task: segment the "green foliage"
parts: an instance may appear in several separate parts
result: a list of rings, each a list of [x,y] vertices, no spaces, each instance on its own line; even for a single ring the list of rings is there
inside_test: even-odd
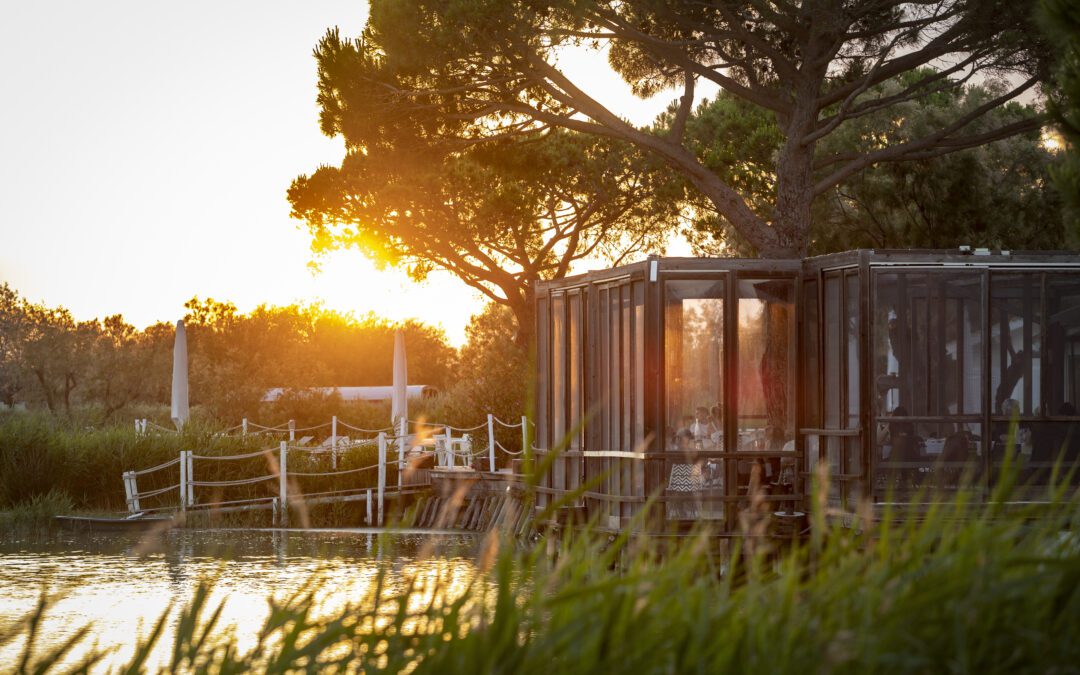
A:
[[[362,38],[348,41],[332,30],[318,46],[323,133],[343,136],[352,153],[377,156],[386,149],[438,148],[450,153],[560,129],[628,144],[683,180],[699,218],[740,246],[770,256],[797,257],[809,250],[814,200],[868,168],[889,163],[916,162],[1039,129],[1044,119],[1037,109],[1018,107],[1024,115],[991,125],[989,115],[1033,89],[1049,52],[1031,25],[1031,0],[949,0],[938,3],[862,0],[840,3],[701,3],[646,0],[464,0],[374,0]],[[997,77],[1008,86],[978,107],[939,106],[939,114],[902,142],[864,146],[833,153],[829,140],[882,115],[896,119],[908,104],[956,96],[968,83]],[[644,129],[626,121],[626,111],[606,107],[568,55],[581,48],[606,52],[609,62],[636,94],[680,96],[661,125]],[[724,91],[720,107],[693,108],[700,83]],[[378,242],[397,234],[388,229]],[[456,202],[441,201],[452,211]]]
[[[1080,145],[1080,3],[1075,0],[1041,0],[1038,16],[1041,27],[1056,49],[1056,62],[1049,90],[1050,108],[1067,149],[1067,159],[1054,175],[1058,188],[1071,206],[1073,220],[1080,223],[1080,156],[1077,149]]]
[[[614,539],[581,531],[524,548],[494,532],[481,546],[477,577],[466,589],[455,588],[427,573],[391,585],[385,567],[366,596],[350,598],[346,608],[316,619],[314,589],[274,601],[256,645],[242,653],[219,624],[220,608],[208,604],[209,586],[204,583],[175,617],[179,628],[173,645],[158,645],[158,629],[138,641],[135,668],[154,650],[166,653],[166,671],[247,672],[577,673],[618,672],[634,673],[739,672],[789,673],[1072,672],[1080,661],[1080,574],[1080,502],[1059,496],[1051,510],[1040,512],[973,506],[962,498],[901,522],[886,514],[885,520],[856,529],[826,526],[824,507],[811,518],[822,526],[813,540],[785,551],[733,547],[717,559],[706,536],[666,542],[626,537]],[[24,661],[47,672],[59,659],[27,648]],[[18,635],[51,609],[44,597],[40,608],[8,631]]]
[[[817,254],[861,248],[954,248],[961,244],[1018,250],[1060,249],[1077,240],[1076,225],[1069,223],[1050,177],[1061,163],[1059,157],[1045,147],[1038,130],[953,153],[868,168],[819,196],[814,203],[811,253]],[[772,162],[784,142],[774,118],[761,109],[722,91],[716,98],[701,105],[687,124],[687,133],[700,161],[748,196],[748,202],[759,215],[767,214],[776,185]],[[955,115],[972,111],[1003,92],[1002,84],[992,82],[939,92],[860,117],[839,128],[818,145],[821,156],[853,156],[905,143],[929,134]],[[670,195],[696,215],[687,234],[697,251],[715,254],[750,254],[748,244],[691,189]],[[971,131],[981,133],[1026,119],[1039,112],[1034,105],[1010,104],[993,109],[971,124]],[[934,71],[925,69],[886,83],[865,94],[869,99],[897,94],[917,78],[931,76]],[[671,123],[671,112],[657,121],[662,129]]]

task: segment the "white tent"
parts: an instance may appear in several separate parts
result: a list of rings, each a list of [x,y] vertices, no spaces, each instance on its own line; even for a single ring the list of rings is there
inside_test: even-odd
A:
[[[188,375],[188,363],[185,327],[183,321],[179,320],[176,326],[176,332],[174,344],[171,409],[171,418],[179,431],[189,418]]]
[[[408,413],[407,394],[407,364],[404,334],[402,330],[398,329],[395,336],[393,363],[393,389],[391,401],[391,413],[392,423],[396,429],[401,418],[407,418]]]

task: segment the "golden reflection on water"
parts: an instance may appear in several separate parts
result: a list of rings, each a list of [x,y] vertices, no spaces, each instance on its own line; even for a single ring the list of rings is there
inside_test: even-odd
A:
[[[111,652],[96,670],[104,672],[130,661],[139,637],[149,633],[160,616],[172,606],[170,619],[147,665],[152,670],[169,664],[180,607],[191,598],[200,580],[213,579],[206,615],[220,604],[224,606],[214,637],[229,636],[241,654],[256,646],[259,631],[270,612],[269,598],[280,603],[303,591],[313,593],[314,618],[338,615],[350,606],[372,607],[379,571],[385,572],[383,599],[414,585],[407,605],[410,612],[458,599],[476,578],[476,540],[466,535],[395,535],[380,543],[376,534],[343,532],[219,531],[176,531],[157,536],[154,545],[113,535],[68,535],[54,542],[0,542],[0,626],[11,623],[36,608],[43,586],[57,595],[40,626],[36,652],[40,654],[74,635],[83,625],[92,624],[91,634],[63,662],[74,665],[94,647]],[[0,648],[0,664],[15,664],[27,641],[25,635]],[[389,621],[396,606],[380,608],[380,620]]]

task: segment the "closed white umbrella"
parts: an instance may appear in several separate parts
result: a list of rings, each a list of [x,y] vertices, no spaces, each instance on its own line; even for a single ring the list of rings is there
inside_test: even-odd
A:
[[[398,329],[395,335],[393,366],[393,378],[392,409],[391,414],[393,423],[397,430],[398,420],[407,417],[407,364],[404,334],[402,330]]]
[[[188,363],[185,325],[180,319],[177,323],[174,345],[171,406],[171,418],[179,431],[189,418],[188,375]]]

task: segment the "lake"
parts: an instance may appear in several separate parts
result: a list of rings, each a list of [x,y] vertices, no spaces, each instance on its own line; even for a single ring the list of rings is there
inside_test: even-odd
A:
[[[209,607],[224,603],[221,624],[234,626],[235,641],[241,653],[254,645],[258,631],[269,611],[268,598],[284,599],[301,590],[315,577],[324,580],[316,594],[316,608],[326,614],[362,599],[382,569],[391,585],[399,587],[409,578],[440,580],[452,595],[474,579],[478,538],[470,534],[408,531],[388,535],[371,530],[178,530],[157,534],[47,532],[24,536],[0,535],[0,629],[35,609],[43,588],[58,595],[41,624],[37,654],[63,642],[86,624],[94,625],[90,637],[64,661],[73,664],[94,644],[112,651],[99,670],[126,663],[134,652],[136,636],[148,634],[157,619],[172,605],[172,618],[150,662],[151,669],[169,662],[178,607],[191,597],[200,580],[215,578]],[[0,671],[7,671],[22,653],[26,635],[0,647]]]

